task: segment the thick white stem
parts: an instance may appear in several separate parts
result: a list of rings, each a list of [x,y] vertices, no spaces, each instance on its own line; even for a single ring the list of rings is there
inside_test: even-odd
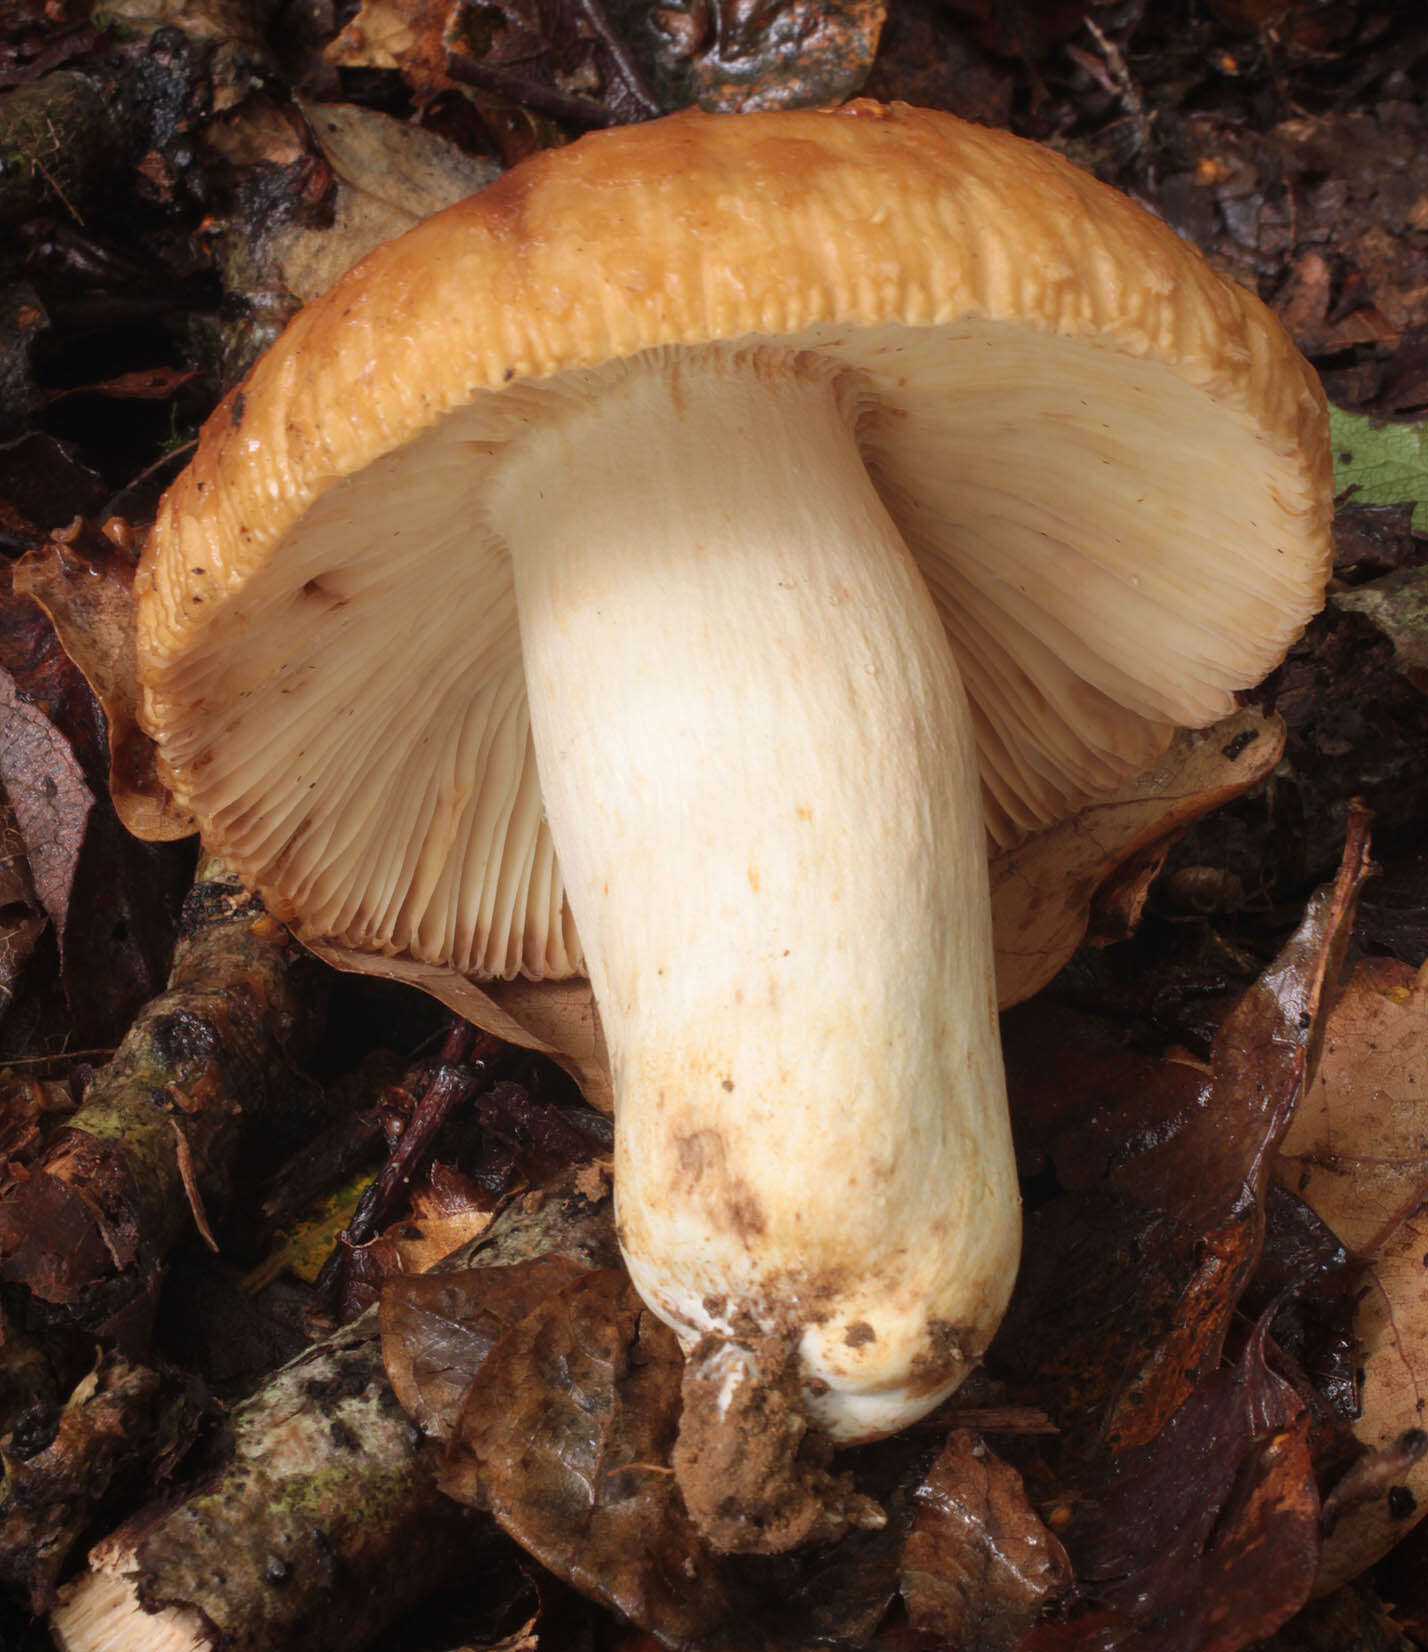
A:
[[[535,742],[546,806],[612,1057],[617,1105],[616,1196],[622,1242],[636,1287],[682,1337],[775,1335],[799,1344],[809,1412],[836,1439],[892,1432],[941,1401],[983,1350],[1009,1295],[1019,1248],[1019,1212],[997,1035],[984,838],[971,727],[956,667],[925,585],[861,463],[847,395],[824,373],[789,355],[709,351],[693,359],[637,363],[536,431],[510,457],[491,515],[514,560]]]

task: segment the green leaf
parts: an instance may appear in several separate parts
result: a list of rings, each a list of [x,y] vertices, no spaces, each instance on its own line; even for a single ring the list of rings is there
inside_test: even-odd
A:
[[[1330,407],[1330,423],[1336,491],[1355,488],[1354,499],[1374,504],[1414,503],[1413,528],[1420,533],[1428,533],[1428,424],[1374,424],[1365,416]]]

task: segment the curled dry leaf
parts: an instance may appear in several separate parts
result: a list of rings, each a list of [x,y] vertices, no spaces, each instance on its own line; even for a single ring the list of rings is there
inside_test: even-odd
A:
[[[913,1626],[967,1652],[1012,1652],[1045,1606],[1066,1590],[1071,1581],[1070,1563],[1063,1548],[1032,1508],[1019,1473],[994,1455],[973,1432],[955,1429],[915,1496],[919,1508],[903,1552],[902,1592]]]
[[[1311,1206],[1366,1268],[1355,1328],[1359,1344],[1362,1414],[1353,1431],[1370,1450],[1393,1450],[1406,1431],[1428,1427],[1428,1222],[1423,1213],[1428,1177],[1428,973],[1387,958],[1360,962],[1328,1019],[1320,1067],[1281,1146],[1275,1174]],[[1325,1543],[1318,1590],[1331,1590],[1377,1560],[1428,1510],[1428,1462],[1408,1463],[1378,1495],[1346,1509]]]
[[[1023,1002],[1051,980],[1085,938],[1095,894],[1118,870],[1203,815],[1242,794],[1271,772],[1284,750],[1285,728],[1280,719],[1248,708],[1206,730],[1181,732],[1156,767],[1046,832],[992,861],[991,876],[999,1003],[1004,1007]]]
[[[195,827],[191,817],[176,808],[156,773],[153,746],[137,724],[137,689],[131,589],[135,563],[132,558],[97,532],[87,532],[64,543],[55,537],[28,553],[15,570],[15,590],[34,599],[49,618],[67,655],[79,669],[103,707],[108,728],[111,794],[120,819],[136,836],[164,842],[190,835]]]

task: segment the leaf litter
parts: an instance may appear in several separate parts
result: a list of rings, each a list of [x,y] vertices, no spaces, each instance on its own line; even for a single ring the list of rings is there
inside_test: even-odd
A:
[[[1416,1243],[1408,1141],[1389,1187],[1351,1150],[1348,1117],[1309,1140],[1307,1198],[1337,1191],[1348,1250],[1302,1200],[1274,1138],[1320,1013],[1306,996],[1309,1030],[1275,1023],[1285,983],[1332,975],[1313,937],[1276,985],[1234,1010],[1257,966],[1244,935],[1281,935],[1344,828],[1348,798],[1368,780],[1388,855],[1377,927],[1408,965],[1367,1008],[1413,1006],[1424,951],[1413,832],[1421,832],[1422,701],[1372,614],[1341,612],[1325,620],[1261,701],[1289,722],[1290,744],[1269,785],[1167,851],[1183,820],[1105,857],[1117,880],[1088,913],[1094,940],[1139,928],[1142,959],[1176,926],[1202,942],[1198,966],[1138,984],[1144,1018],[1075,990],[1116,976],[1082,962],[1007,1030],[1034,1237],[1026,1278],[1044,1313],[1009,1323],[997,1361],[964,1398],[982,1439],[935,1420],[909,1440],[852,1454],[861,1487],[890,1511],[888,1528],[784,1562],[749,1562],[756,1631],[921,1647],[929,1634],[976,1644],[1084,1645],[1235,1645],[1273,1632],[1318,1549],[1317,1494],[1334,1522],[1327,1554],[1369,1509],[1405,1527],[1415,1462],[1398,1414],[1377,1422],[1376,1397],[1414,1388],[1375,1369],[1375,1349],[1413,1350],[1413,1300],[1390,1283],[1393,1242]],[[1348,403],[1397,418],[1428,404],[1417,211],[1421,118],[1404,97],[1416,54],[1409,21],[1376,4],[1308,8],[1224,1],[1172,19],[1172,7],[1015,4],[996,9],[960,0],[953,7],[823,8],[825,26],[851,27],[834,58],[855,85],[882,31],[870,88],[939,103],[1054,141],[1116,182],[1133,187],[1270,299]],[[242,106],[273,60],[256,34],[229,51],[220,7],[190,7],[181,44],[126,5],[129,63],[141,60],[181,112],[166,135],[151,127],[132,177],[145,212],[209,212],[210,244],[259,253],[199,263],[151,217],[119,247],[102,221],[25,231],[42,299],[13,355],[30,418],[78,430],[89,387],[153,387],[156,411],[177,414],[194,385],[161,349],[55,376],[49,364],[76,322],[52,283],[54,271],[111,305],[120,269],[165,270],[164,303],[224,304],[205,321],[228,373],[286,304],[261,222],[276,187],[314,187],[289,226],[320,259],[331,185],[294,124]],[[523,1417],[542,1420],[540,1384],[512,1350],[599,1355],[581,1395],[650,1396],[652,1424],[603,1424],[612,1455],[658,1445],[660,1394],[657,1328],[582,1277],[483,1322],[495,1341],[470,1341],[446,1299],[412,1298],[403,1331],[420,1405],[445,1418],[496,1353],[525,1384]],[[569,136],[556,115],[450,77],[446,5],[423,87],[400,40],[386,65],[303,70],[320,101],[342,91],[448,135],[482,161]],[[660,32],[612,6],[609,21],[660,96],[702,62],[712,97],[800,97],[772,47],[790,6],[733,11],[721,28],[669,7]],[[629,1506],[669,1477],[622,1470],[603,1491],[611,1509],[563,1505],[570,1529],[535,1530],[559,1557],[577,1551],[600,1598],[658,1599],[658,1583],[578,1533],[648,1516]],[[467,7],[490,31],[490,66],[584,105],[615,114],[603,76],[528,53],[536,10]],[[1341,514],[1339,572],[1352,591],[1421,562],[1407,508],[1349,502]],[[0,534],[19,552],[80,516],[101,521],[103,490],[26,492],[27,461],[0,475]],[[0,61],[27,82],[103,48],[55,6],[0,41]],[[422,1198],[454,1200],[514,1153],[490,1109],[468,1136],[444,1137]],[[97,798],[93,711],[70,687],[51,695],[8,652],[1,662],[71,745]],[[594,1086],[605,1060],[588,1000],[534,1012],[538,1034]],[[551,1586],[509,1627],[522,1643],[592,1644],[618,1633],[596,1618],[568,1637]],[[28,1157],[68,1107],[64,1094],[14,1090],[17,1154]],[[1343,1652],[1376,1622],[1370,1607],[1301,1617],[1303,1642]],[[1380,1301],[1392,1334],[1365,1341],[1363,1442],[1350,1435],[1358,1355],[1349,1326]],[[224,158],[200,137],[211,109],[272,139]],[[88,213],[98,210],[87,136],[62,180]],[[1160,1558],[1136,1520],[1162,1500],[1182,1517]],[[1330,1018],[1324,1066],[1365,1040],[1367,1022]],[[992,1552],[1041,1556],[1022,1598]],[[926,1524],[956,1492],[971,1510],[959,1535]],[[399,1224],[380,1239],[387,1271],[418,1252]],[[483,1448],[503,1474],[524,1445],[503,1436]],[[592,1449],[576,1418],[560,1441],[570,1463]],[[1258,847],[1260,866],[1220,854],[1239,831]],[[1220,1047],[1233,1025],[1248,1038],[1238,1076]],[[1342,116],[1360,87],[1373,87],[1373,118]],[[1081,1573],[1068,1594],[1053,1558],[1060,1543]],[[44,942],[16,965],[21,986],[42,969]],[[518,1478],[501,1492],[510,1512],[529,1504]],[[679,1555],[677,1533],[656,1522],[663,1553]],[[719,78],[742,51],[751,76]],[[389,1293],[432,1282],[398,1272]],[[1393,1097],[1401,1072],[1369,1084]],[[204,170],[222,189],[202,199]]]

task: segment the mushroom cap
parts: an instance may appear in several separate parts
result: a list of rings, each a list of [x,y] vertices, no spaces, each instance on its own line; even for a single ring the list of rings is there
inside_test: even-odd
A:
[[[1212,722],[1276,663],[1320,603],[1329,566],[1330,462],[1325,404],[1316,378],[1267,309],[1141,208],[1042,147],[943,114],[860,102],[835,113],[681,114],[544,152],[374,253],[299,316],[204,428],[195,458],[165,497],[139,573],[138,650],[143,712],[167,781],[216,849],[306,936],[447,965],[482,979],[577,974],[582,958],[543,813],[528,724],[509,556],[484,523],[481,491],[523,430],[640,361],[654,371],[681,349],[746,351],[759,366],[816,351],[850,386],[863,459],[941,610],[972,706],[990,843],[1009,845],[1152,764],[1177,727]]]

